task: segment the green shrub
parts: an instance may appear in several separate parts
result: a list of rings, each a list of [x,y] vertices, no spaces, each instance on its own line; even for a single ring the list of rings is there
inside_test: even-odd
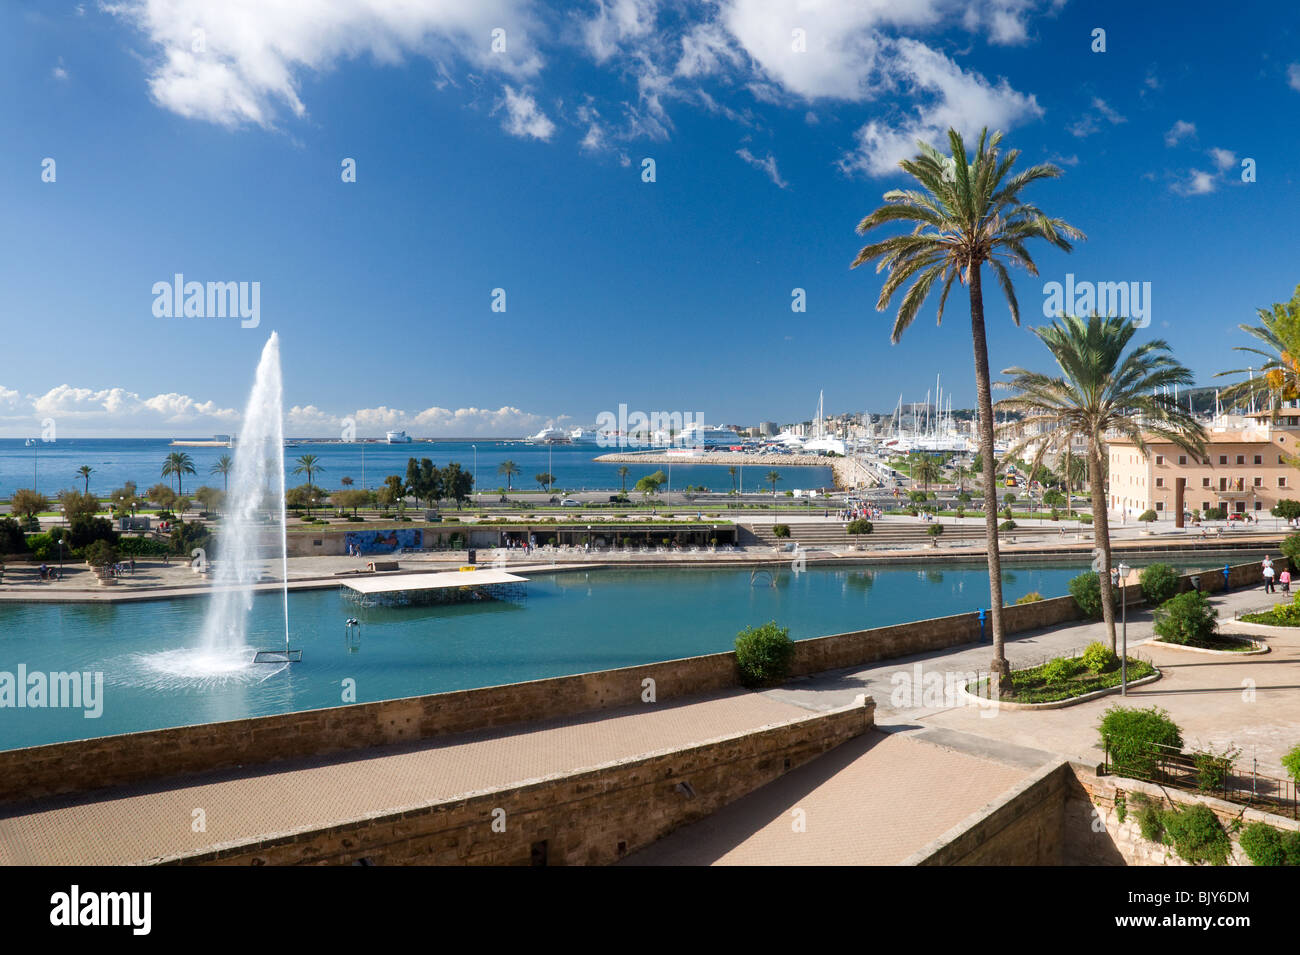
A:
[[[774,536],[780,539],[787,538],[790,536],[790,529],[788,524],[774,524],[772,528]]]
[[[106,540],[95,540],[85,548],[84,558],[91,567],[100,567],[116,563],[118,559],[117,551],[113,544]]]
[[[1205,594],[1199,591],[1189,591],[1167,600],[1155,613],[1154,631],[1161,639],[1170,643],[1195,646],[1205,643],[1216,634],[1218,612],[1213,608]]]
[[[1177,853],[1183,860],[1194,864],[1207,862],[1213,865],[1225,865],[1231,852],[1231,841],[1215,813],[1207,806],[1200,804],[1191,804],[1178,809],[1169,809],[1162,814],[1165,833]]]
[[[103,540],[115,545],[118,541],[119,535],[114,529],[110,520],[102,517],[83,517],[75,518],[69,525],[68,543],[71,548],[82,548],[96,541]]]
[[[864,518],[860,518],[849,522],[846,528],[848,535],[864,535],[871,534],[873,530],[873,526],[872,522]]]
[[[1119,665],[1118,655],[1105,644],[1100,642],[1092,642],[1084,651],[1081,658],[1084,666],[1093,671],[1099,673],[1109,672]]]
[[[1155,563],[1142,570],[1139,579],[1143,599],[1152,606],[1159,607],[1178,593],[1180,585],[1179,573],[1170,565],[1163,563]]]
[[[122,557],[159,557],[168,553],[168,547],[166,543],[151,538],[124,536],[119,540],[118,549]]]
[[[1094,519],[1090,513],[1082,513],[1077,516],[1080,523],[1087,524],[1092,524]]]
[[[1060,518],[1060,512],[1056,507],[1052,507],[1050,511],[1050,520],[1054,521],[1058,521]]]
[[[1139,521],[1149,523],[1158,520],[1158,516],[1155,510],[1148,509],[1141,514],[1138,518]]]
[[[1142,837],[1151,842],[1163,843],[1165,835],[1163,814],[1159,807],[1144,796],[1139,804],[1136,817]]]
[[[1282,835],[1277,829],[1262,822],[1255,821],[1246,825],[1239,838],[1241,848],[1254,866],[1280,866],[1297,863],[1288,858],[1284,847]]]
[[[25,553],[28,549],[25,536],[22,529],[17,520],[12,517],[2,517],[0,521],[0,554],[16,554]]]
[[[1300,781],[1300,746],[1296,746],[1283,756],[1281,762],[1287,773],[1295,780]]]
[[[1157,707],[1137,708],[1114,706],[1105,711],[1099,727],[1103,748],[1108,751],[1112,771],[1117,775],[1148,779],[1153,775],[1158,760],[1166,751],[1158,747],[1169,747],[1171,751],[1181,751],[1183,744],[1180,729],[1165,710]]]
[[[999,530],[1006,531],[1014,530],[1017,526],[1015,520],[1007,519],[1002,522],[999,526]]]
[[[1087,617],[1099,620],[1102,616],[1102,600],[1099,576],[1095,571],[1087,571],[1071,579],[1068,586],[1069,593],[1074,599],[1081,612]]]
[[[752,688],[777,684],[784,680],[788,673],[795,649],[794,642],[790,640],[788,628],[778,627],[774,621],[757,627],[747,628],[738,634],[735,641],[736,660],[742,684]]]
[[[1212,748],[1205,751],[1195,751],[1192,755],[1197,777],[1197,787],[1199,791],[1206,792],[1222,791],[1228,780],[1234,763],[1241,750],[1229,749],[1221,753],[1215,752]]]
[[[942,535],[944,529],[942,525],[938,523],[934,523],[927,528],[927,532],[930,536],[935,537]]]
[[[1041,672],[1044,679],[1048,684],[1059,686],[1068,682],[1080,672],[1082,665],[1078,660],[1070,658],[1056,658],[1044,665]]]
[[[1026,594],[1016,600],[1016,605],[1023,605],[1041,601],[1044,599],[1039,592],[1035,591]]]

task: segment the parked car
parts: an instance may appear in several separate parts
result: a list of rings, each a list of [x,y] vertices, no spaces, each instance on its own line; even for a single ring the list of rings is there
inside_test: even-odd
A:
[[[581,502],[573,499],[566,498],[561,501],[561,506],[569,506],[574,507],[581,506]]]

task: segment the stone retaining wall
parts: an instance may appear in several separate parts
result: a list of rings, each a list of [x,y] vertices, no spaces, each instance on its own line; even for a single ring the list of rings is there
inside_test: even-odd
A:
[[[383,865],[471,865],[610,864],[687,824],[699,820],[862,733],[873,725],[874,702],[861,695],[853,705],[785,724],[526,784],[314,831],[303,832],[163,861],[168,863],[244,865],[345,864],[362,861]]]

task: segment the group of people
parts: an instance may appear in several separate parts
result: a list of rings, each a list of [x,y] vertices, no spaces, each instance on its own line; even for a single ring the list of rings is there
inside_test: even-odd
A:
[[[863,503],[850,502],[848,507],[840,510],[837,515],[840,520],[849,521],[863,518],[874,521],[880,520],[883,515],[883,508]]]
[[[1276,574],[1270,557],[1266,555],[1262,562],[1262,573],[1264,580],[1264,589],[1266,593],[1276,593],[1275,578],[1277,584],[1281,584],[1283,593],[1290,593],[1291,576],[1288,569],[1283,569],[1280,574]]]
[[[512,538],[507,537],[505,544],[506,549],[510,550],[517,549],[522,549],[526,555],[530,553],[532,549],[536,547],[536,536],[531,534],[527,540],[517,541]]]

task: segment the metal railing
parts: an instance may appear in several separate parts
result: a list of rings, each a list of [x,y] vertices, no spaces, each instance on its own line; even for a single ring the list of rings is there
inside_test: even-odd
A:
[[[1107,735],[1103,740],[1105,754],[1101,773],[1142,780],[1191,793],[1215,796],[1224,800],[1300,820],[1296,781],[1259,774],[1257,760],[1251,759],[1249,772],[1239,766],[1236,749],[1220,753],[1209,751],[1185,751],[1180,748],[1152,742],[1118,741]]]

